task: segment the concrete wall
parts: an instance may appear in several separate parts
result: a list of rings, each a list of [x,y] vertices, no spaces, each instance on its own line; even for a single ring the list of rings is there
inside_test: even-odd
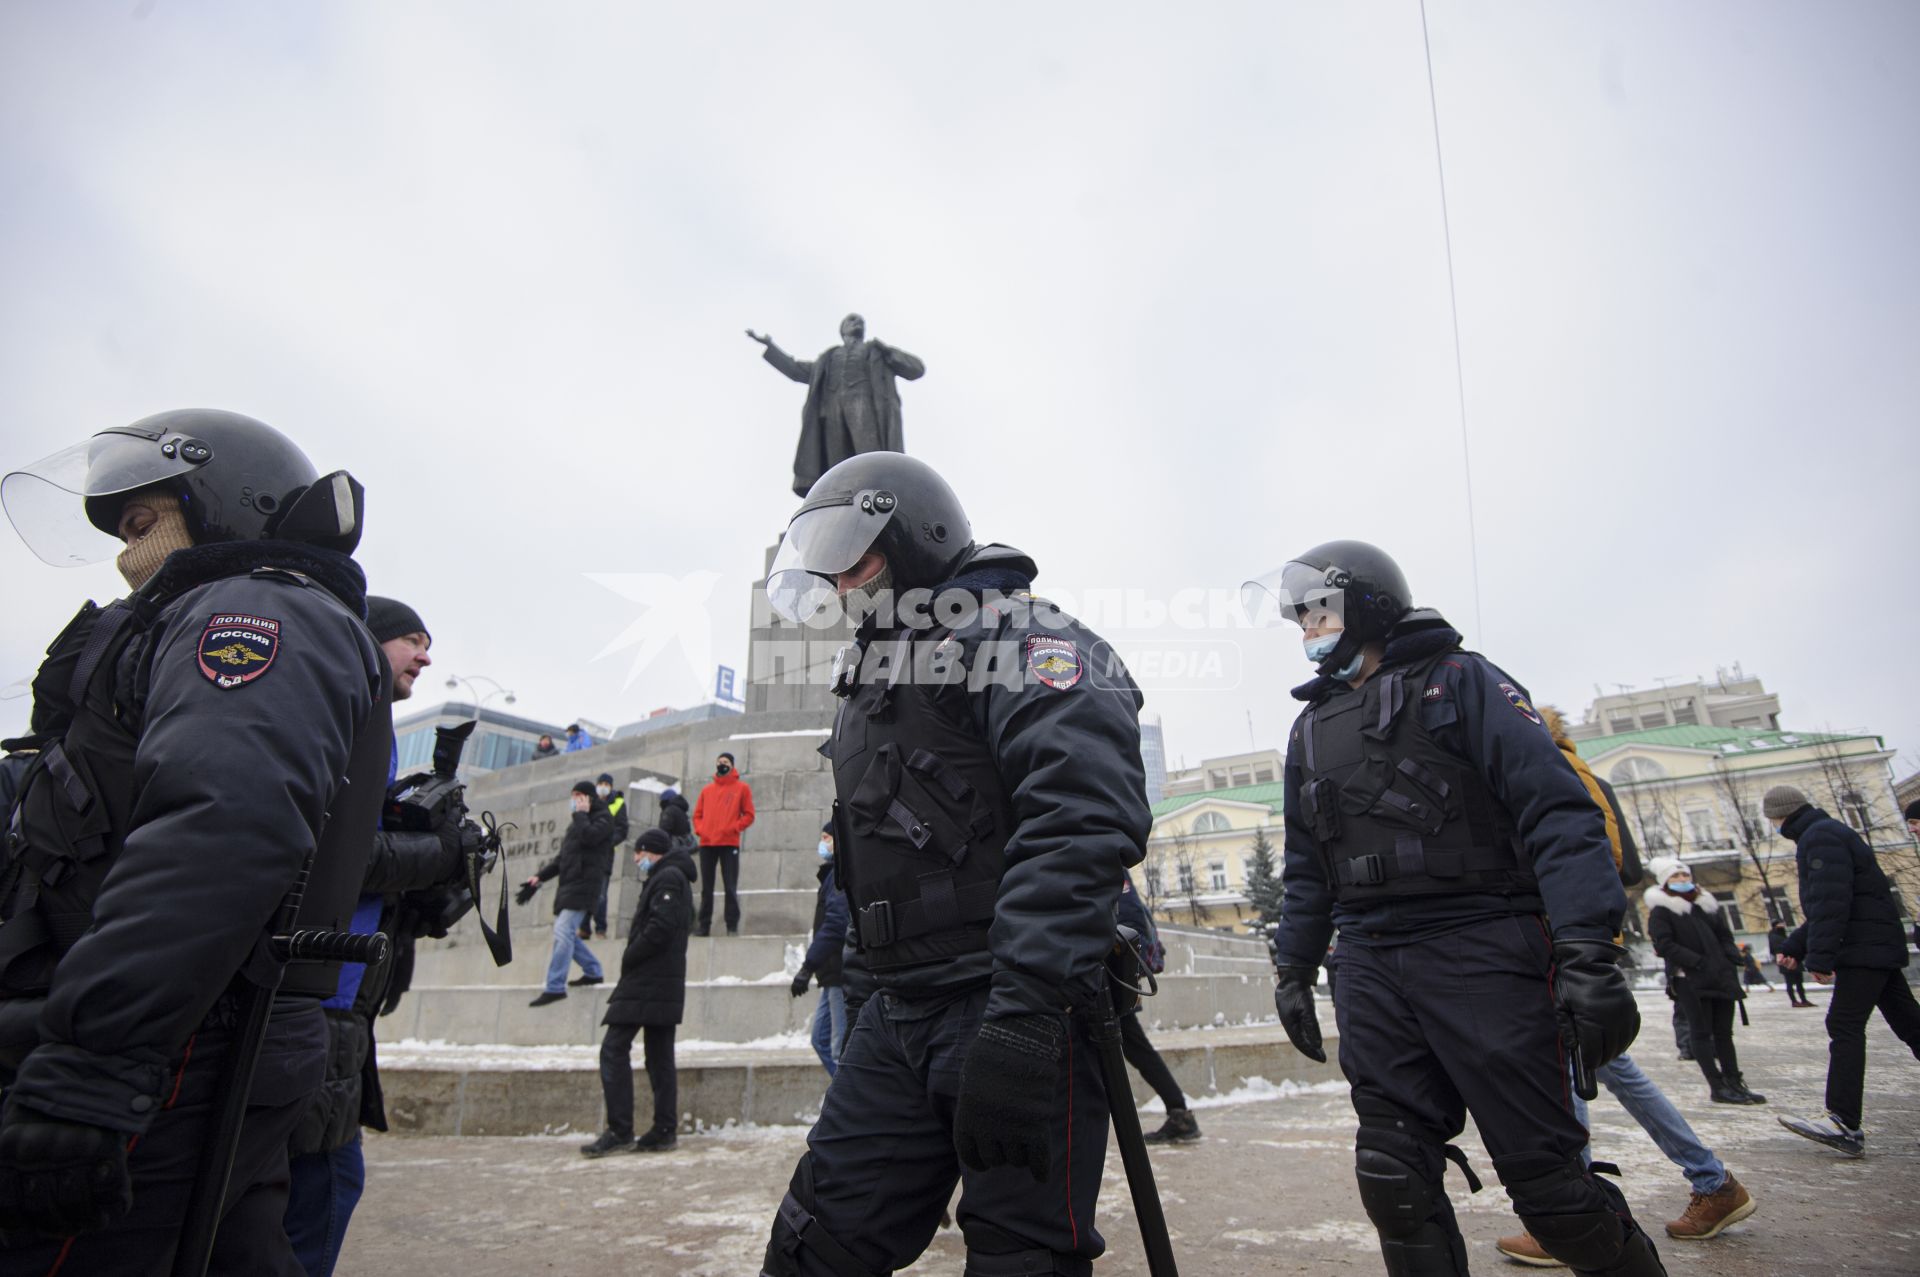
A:
[[[383,1069],[388,1119],[396,1134],[445,1135],[520,1135],[599,1131],[604,1113],[597,1073],[590,1070],[509,1070],[505,1069]],[[822,1068],[809,1056],[783,1052],[681,1061],[677,1081],[683,1125],[740,1123],[785,1124],[810,1122],[817,1113],[828,1081]],[[1339,1079],[1337,1065],[1315,1063],[1296,1053],[1275,1025],[1261,1030],[1188,1035],[1159,1043],[1161,1054],[1190,1098],[1231,1092],[1253,1078],[1306,1084]],[[635,1070],[636,1111],[644,1115],[651,1107],[651,1093],[644,1071]],[[1136,1104],[1149,1100],[1153,1093],[1129,1070]],[[1330,1058],[1338,1040],[1328,1037]]]

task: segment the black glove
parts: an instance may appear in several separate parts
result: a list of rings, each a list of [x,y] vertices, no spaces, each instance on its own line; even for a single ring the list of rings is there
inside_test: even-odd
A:
[[[812,978],[812,971],[804,965],[794,978],[790,986],[791,997],[798,998],[803,996],[808,992]]]
[[[1064,1051],[1064,1026],[1059,1015],[1022,1015],[984,1021],[963,1065],[953,1127],[956,1148],[963,1164],[979,1172],[1005,1166],[1025,1167],[1039,1182],[1049,1178],[1054,1098]]]
[[[539,889],[539,884],[530,882],[525,882],[517,889],[515,895],[516,903],[523,906],[533,899]]]
[[[1556,940],[1553,987],[1562,1041],[1570,1047],[1578,1047],[1584,1069],[1595,1070],[1627,1051],[1639,1031],[1640,1018],[1633,992],[1618,961],[1624,950],[1604,940]]]
[[[1327,1059],[1314,1005],[1316,968],[1296,965],[1278,966],[1274,1000],[1280,1022],[1292,1045],[1304,1055],[1317,1062],[1325,1063]]]
[[[0,1230],[40,1232],[60,1237],[101,1227],[131,1211],[132,1191],[127,1164],[127,1136],[123,1133],[52,1117],[22,1106],[10,1107],[0,1131]]]

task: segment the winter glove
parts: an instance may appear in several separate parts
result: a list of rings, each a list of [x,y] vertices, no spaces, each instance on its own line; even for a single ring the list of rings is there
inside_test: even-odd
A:
[[[1064,1052],[1064,1027],[1058,1015],[1020,1015],[984,1021],[963,1065],[953,1126],[955,1143],[961,1161],[968,1167],[982,1172],[1005,1166],[1024,1167],[1040,1182],[1049,1178],[1054,1095]]]
[[[0,1229],[62,1236],[102,1227],[131,1210],[132,1190],[127,1163],[127,1136],[119,1132],[53,1117],[17,1105],[9,1109],[4,1126],[0,1126]]]
[[[1570,1048],[1577,1047],[1584,1070],[1596,1070],[1627,1051],[1639,1031],[1640,1017],[1632,990],[1618,962],[1624,951],[1618,946],[1602,940],[1557,940],[1553,946],[1554,961],[1553,988],[1561,1038]]]
[[[1314,990],[1316,979],[1316,967],[1288,965],[1278,967],[1274,999],[1280,1022],[1293,1046],[1304,1055],[1317,1062],[1325,1063],[1327,1059],[1314,1005]]]
[[[804,965],[794,978],[790,986],[791,997],[798,998],[803,996],[808,992],[812,978],[812,971]]]
[[[524,905],[531,901],[539,890],[539,883],[530,881],[522,884],[516,891],[515,895],[516,903],[520,905]]]

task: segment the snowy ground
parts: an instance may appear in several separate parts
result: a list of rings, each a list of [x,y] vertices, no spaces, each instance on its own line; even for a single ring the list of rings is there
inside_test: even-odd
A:
[[[542,1272],[713,1275],[755,1273],[773,1210],[805,1141],[802,1127],[762,1127],[685,1135],[675,1153],[586,1161],[577,1154],[580,1136],[505,1139],[369,1137],[369,1193],[353,1223],[340,1271],[345,1274],[406,1271],[497,1277]],[[1595,1106],[1598,1155],[1621,1164],[1627,1196],[1658,1238],[1670,1272],[1738,1277],[1920,1273],[1920,1066],[1877,1021],[1871,1035],[1867,1104],[1869,1157],[1849,1162],[1782,1131],[1775,1113],[1818,1110],[1827,1052],[1819,1011],[1790,1011],[1782,994],[1761,992],[1739,1041],[1747,1079],[1774,1102],[1758,1109],[1708,1105],[1698,1071],[1673,1059],[1662,998],[1642,999],[1648,1023],[1634,1057],[1661,1083],[1759,1200],[1759,1214],[1711,1243],[1672,1243],[1658,1228],[1687,1205],[1686,1182],[1605,1094]],[[1352,1110],[1339,1086],[1248,1083],[1230,1096],[1195,1097],[1206,1139],[1153,1156],[1183,1272],[1213,1275],[1369,1273],[1381,1271],[1373,1236],[1351,1185]],[[1448,1177],[1477,1272],[1521,1272],[1491,1250],[1493,1239],[1516,1228],[1471,1129],[1462,1143],[1490,1188],[1470,1197],[1456,1173]],[[1110,1246],[1101,1274],[1146,1273],[1118,1156],[1110,1152],[1099,1224]],[[964,1251],[956,1234],[943,1231],[913,1273],[959,1273]]]

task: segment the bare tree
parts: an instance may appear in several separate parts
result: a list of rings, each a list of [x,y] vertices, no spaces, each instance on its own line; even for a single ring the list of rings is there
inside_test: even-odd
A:
[[[1712,772],[1715,788],[1731,811],[1733,829],[1738,843],[1752,863],[1762,885],[1764,906],[1769,922],[1786,920],[1777,916],[1777,905],[1766,856],[1761,853],[1768,835],[1764,827],[1756,827],[1751,811],[1753,798],[1750,790],[1727,765],[1723,756],[1713,761]]]
[[[1211,912],[1199,899],[1194,846],[1191,835],[1184,829],[1176,828],[1171,836],[1172,856],[1176,877],[1172,894],[1184,898],[1193,925],[1200,927]]]
[[[1831,732],[1811,744],[1826,793],[1808,796],[1816,801],[1831,800],[1830,813],[1856,830],[1888,872],[1909,908],[1920,898],[1920,844],[1915,844],[1897,810],[1889,812],[1880,799],[1890,794],[1890,785],[1883,791],[1864,762],[1848,757],[1841,746],[1841,737]],[[1882,835],[1881,845],[1876,845],[1875,832]]]

